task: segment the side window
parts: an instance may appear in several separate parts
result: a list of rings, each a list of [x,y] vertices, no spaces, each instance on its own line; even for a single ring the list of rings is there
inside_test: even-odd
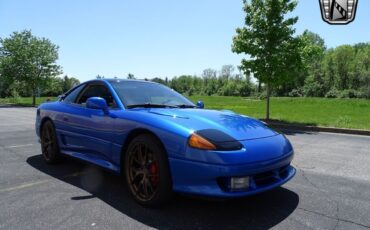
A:
[[[100,97],[106,100],[107,103],[109,107],[114,108],[116,108],[117,107],[115,102],[114,101],[113,97],[108,89],[103,85],[89,85],[80,96],[77,101],[77,105],[78,104],[86,105],[85,104],[88,98],[93,97]]]
[[[82,90],[85,86],[85,84],[84,84],[82,85],[81,85],[76,88],[66,96],[63,100],[64,102],[69,103],[73,103],[75,102],[77,97]]]

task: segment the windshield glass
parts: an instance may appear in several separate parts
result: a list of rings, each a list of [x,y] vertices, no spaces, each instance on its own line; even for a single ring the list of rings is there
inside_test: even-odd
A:
[[[163,85],[151,82],[137,81],[114,80],[110,82],[112,86],[122,101],[126,108],[132,108],[136,105],[143,105],[143,107],[151,107],[152,104],[154,107],[160,105],[172,107],[194,107],[193,103],[183,96],[175,91]]]

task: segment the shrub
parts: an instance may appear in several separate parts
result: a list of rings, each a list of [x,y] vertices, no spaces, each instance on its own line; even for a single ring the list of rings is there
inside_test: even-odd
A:
[[[230,80],[222,86],[218,91],[218,95],[227,96],[250,96],[253,90],[253,85],[246,81],[240,81]]]
[[[370,98],[370,88],[368,89],[364,89],[357,91],[356,92],[356,98]]]
[[[325,97],[328,98],[338,98],[340,94],[340,90],[339,92],[336,88],[333,88],[325,94]]]
[[[303,88],[303,90],[304,96],[311,97],[320,97],[324,96],[325,92],[324,91],[324,86],[321,84],[317,82],[313,81],[314,82],[306,82],[306,83]]]
[[[358,93],[356,90],[351,89],[347,89],[342,91],[341,90],[339,97],[342,98],[356,98],[356,97]]]
[[[20,102],[20,98],[21,98],[17,90],[13,88],[11,91],[11,96],[12,96],[9,101],[11,102],[9,103],[13,103],[16,104]]]
[[[290,93],[289,91],[288,96],[293,97],[302,97],[303,95],[303,89],[301,88],[297,88],[299,89],[293,89]]]

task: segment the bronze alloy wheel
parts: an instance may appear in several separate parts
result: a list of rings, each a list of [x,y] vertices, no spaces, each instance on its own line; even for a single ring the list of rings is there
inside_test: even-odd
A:
[[[152,149],[144,143],[138,143],[134,145],[129,153],[129,163],[128,176],[130,188],[134,193],[138,200],[146,201],[151,200],[157,191],[158,187],[159,177],[158,165],[157,160],[153,154]]]
[[[141,204],[149,206],[157,206],[162,204],[169,200],[172,196],[172,186],[168,168],[168,162],[167,155],[157,139],[151,135],[147,134],[143,134],[133,139],[128,146],[125,156],[125,165],[124,163],[127,184],[131,194],[135,200]]]
[[[54,127],[51,121],[47,121],[43,124],[41,134],[41,148],[44,159],[47,163],[56,163],[59,159],[59,149],[56,136]]]

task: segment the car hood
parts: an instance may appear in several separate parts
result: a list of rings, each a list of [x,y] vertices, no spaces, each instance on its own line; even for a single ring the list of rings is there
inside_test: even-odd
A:
[[[173,109],[151,108],[149,109],[136,109],[130,110],[140,113],[146,113],[148,115],[171,121],[187,129],[191,132],[206,129],[216,129],[222,131],[237,140],[247,140],[261,138],[277,135],[280,134],[264,125],[265,124],[258,120],[242,115],[236,114],[231,111],[223,110],[222,111],[201,109]]]

